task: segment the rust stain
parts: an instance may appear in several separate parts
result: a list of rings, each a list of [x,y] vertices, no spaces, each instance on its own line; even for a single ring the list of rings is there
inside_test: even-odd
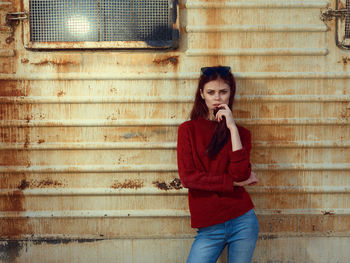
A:
[[[44,143],[46,141],[43,139],[39,139],[37,143],[40,144]]]
[[[179,190],[183,188],[181,182],[179,178],[175,178],[169,183],[156,181],[152,183],[158,188],[158,189],[166,191],[169,190],[176,189],[174,190]]]
[[[27,149],[30,143],[29,135],[27,134],[26,134],[24,146],[25,149]]]
[[[118,94],[118,89],[114,88],[112,88],[111,87],[110,92],[114,94]]]
[[[25,211],[26,211],[26,199],[22,190],[29,188],[30,184],[25,174],[21,174],[19,179],[18,175],[14,176],[11,172],[7,174],[0,174],[0,185],[4,188],[9,188],[9,193],[0,197],[0,201],[1,211],[10,211],[17,212],[19,215]],[[27,218],[16,219],[12,218],[4,218],[1,220],[2,236],[6,236],[11,238],[16,237],[20,237],[30,232]],[[0,96],[14,97],[27,96],[30,92],[30,81],[12,80],[10,81],[0,80]],[[1,137],[7,141],[13,143],[24,143],[25,148],[30,144],[30,130],[27,128],[9,127],[1,128]],[[7,152],[5,163],[0,165],[8,166],[11,165],[30,165],[30,160],[28,151],[21,151],[15,150]],[[0,119],[6,118],[10,120],[18,120],[23,118],[22,116],[28,116],[28,122],[30,118],[31,107],[30,105],[26,106],[22,109],[18,109],[21,107],[15,107],[11,106],[7,112],[1,113]],[[15,182],[12,183],[13,178],[17,178]]]
[[[340,113],[340,117],[343,119],[347,119],[350,118],[350,107],[348,106],[348,102],[344,103],[342,103],[343,108]]]
[[[338,1],[338,9],[346,9],[346,5],[343,5],[345,4],[341,1]]]
[[[0,61],[0,71],[1,73],[10,74],[15,74],[16,72],[14,60],[13,58],[3,57],[2,57]]]
[[[28,114],[24,119],[25,119],[28,124],[32,119],[33,117],[33,115],[29,116]]]
[[[0,137],[3,143],[4,142],[9,142],[11,140],[10,137],[10,135],[6,132],[2,130],[4,129],[1,129],[0,136]],[[1,120],[3,118],[1,117],[0,117]],[[2,116],[1,114],[0,116]]]
[[[23,241],[13,240],[6,240],[5,242],[0,245],[0,260],[3,262],[14,262],[18,261],[15,259],[20,256],[20,252],[23,248]]]
[[[340,233],[343,231],[348,231],[350,224],[349,220],[345,220],[340,216],[335,216],[327,214],[324,217],[323,213],[319,215],[304,215],[288,216],[284,215],[268,216],[261,216],[259,219],[259,225],[262,233],[269,233],[274,234],[280,232],[296,232],[302,235],[309,233],[319,232],[320,233],[326,233],[331,230],[335,232]]]
[[[331,210],[327,211],[326,210],[322,211],[322,214],[325,215],[335,215],[335,212]]]
[[[22,190],[15,190],[12,192],[5,196],[5,199],[2,205],[4,211],[19,211],[17,212],[25,211],[24,204],[24,202],[25,198]]]
[[[24,179],[22,179],[20,185],[19,184],[18,189],[23,190],[29,187],[30,183],[29,185],[29,182]]]
[[[10,36],[11,37],[6,38],[5,42],[7,43],[5,44],[10,44],[14,41],[14,37]]]
[[[61,58],[61,57],[59,58],[54,60],[44,59],[37,62],[32,62],[31,64],[38,66],[43,66],[50,65],[59,66],[76,65],[80,64],[75,61],[71,60],[66,60],[65,58]]]
[[[60,97],[64,96],[66,93],[62,90],[58,92],[57,96]]]
[[[143,187],[143,182],[140,180],[126,180],[123,182],[115,181],[111,188],[118,189],[138,189]]]
[[[108,120],[118,120],[118,117],[117,117],[113,114],[108,116],[105,118]]]
[[[153,182],[156,186],[158,188],[162,190],[169,190],[169,186],[164,182]]]
[[[177,66],[179,62],[179,56],[168,56],[166,57],[156,58],[153,60],[153,64],[154,63],[158,65],[163,65],[161,66],[168,65]]]
[[[347,64],[348,66],[348,62],[350,65],[350,58],[348,57],[341,57],[343,58],[339,61],[337,62],[340,63],[346,66]]]
[[[23,89],[19,89],[18,86],[19,83],[16,81],[14,81],[0,80],[0,88],[1,86],[0,92],[0,96],[10,97],[14,96],[13,97],[25,96],[25,90]]]
[[[61,182],[54,180],[50,179],[46,179],[46,180],[35,181],[35,179],[32,183],[32,186],[35,187],[41,188],[45,188],[50,186],[51,187],[59,187],[63,185]]]
[[[17,187],[20,190],[24,190],[28,188],[32,188],[31,189],[36,188],[40,188],[57,187],[61,187],[63,184],[60,182],[56,180],[49,179],[37,180],[30,180],[22,179],[20,183]],[[13,194],[14,195],[18,195],[19,193],[18,191]]]
[[[0,118],[1,120],[4,119],[5,115],[6,117],[7,110],[4,105],[1,105],[0,110],[0,115],[1,117]]]
[[[29,59],[25,58],[22,58],[21,61],[22,64],[26,64],[29,63]]]
[[[259,240],[271,240],[276,239],[279,237],[275,234],[262,234],[264,235],[259,235]]]
[[[93,238],[95,239],[79,238],[51,238],[53,239],[47,238],[35,238],[33,241],[33,245],[50,244],[54,245],[59,244],[80,243],[89,243],[101,241],[104,239],[99,239]],[[102,236],[104,235],[99,235]]]

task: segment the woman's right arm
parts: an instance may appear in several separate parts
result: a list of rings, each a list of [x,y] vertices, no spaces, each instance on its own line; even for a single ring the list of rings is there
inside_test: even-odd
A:
[[[211,173],[206,171],[200,170],[195,166],[193,158],[191,140],[189,128],[185,125],[180,125],[178,129],[177,156],[179,174],[182,184],[185,188],[201,190],[207,191],[226,192],[233,192],[234,189],[233,184],[233,178],[226,173]]]

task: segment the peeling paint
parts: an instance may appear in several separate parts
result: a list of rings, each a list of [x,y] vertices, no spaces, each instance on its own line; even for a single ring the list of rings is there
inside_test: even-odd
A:
[[[130,139],[136,137],[141,137],[145,136],[139,133],[134,133],[130,132],[132,133],[127,133],[123,135],[123,138],[128,139]]]
[[[45,238],[34,238],[29,241],[31,242],[35,245],[40,245],[44,244],[53,245],[61,244],[78,243],[90,243],[102,241],[105,239],[100,239],[92,238],[94,239],[80,238],[49,238],[51,239]]]
[[[21,61],[22,64],[26,64],[29,63],[29,59],[27,58],[22,58]]]
[[[327,216],[328,215],[332,216],[335,215],[335,212],[331,210],[327,211],[326,210],[322,211],[322,214]]]
[[[343,58],[339,61],[337,62],[340,63],[341,63],[346,66],[347,64],[348,66],[348,62],[350,65],[350,58],[348,57],[341,57]]]
[[[26,150],[30,144],[30,141],[28,133],[25,138],[24,147]]]
[[[0,261],[3,262],[16,262],[16,257],[17,259],[20,255],[21,250],[23,249],[24,245],[22,241],[14,240],[10,240],[4,241],[0,240]]]
[[[274,234],[262,234],[262,235],[260,234],[258,239],[261,240],[273,240],[278,238],[278,236]]]
[[[33,116],[34,115],[28,115],[24,118],[26,121],[26,123],[28,123],[32,120]]]
[[[76,61],[70,60],[66,60],[62,58],[57,58],[59,59],[51,59],[53,60],[45,59],[41,60],[37,62],[31,62],[31,64],[38,66],[52,65],[57,66],[77,65],[81,64],[80,63]]]
[[[24,178],[23,180],[22,178],[21,183],[18,187],[18,189],[23,190],[29,187],[29,182],[27,182]]]
[[[143,182],[140,180],[126,180],[123,182],[115,181],[111,187],[111,188],[118,189],[138,189],[143,187]]]
[[[41,188],[50,186],[55,187],[59,187],[64,185],[60,182],[56,180],[48,179],[44,180],[36,181],[34,180],[31,184],[32,187],[36,187]]]
[[[157,187],[157,188],[161,190],[165,190],[165,191],[174,189],[175,190],[179,190],[183,188],[181,182],[179,178],[174,178],[174,180],[173,180],[169,183],[156,181],[152,183]]]
[[[44,139],[40,139],[40,141],[39,139],[37,143],[40,144],[44,143],[46,141]]]
[[[155,58],[152,62],[158,65],[163,65],[161,66],[168,65],[177,66],[179,62],[179,56],[168,56],[166,57]]]
[[[61,97],[65,95],[66,93],[62,90],[58,92],[57,97]]]

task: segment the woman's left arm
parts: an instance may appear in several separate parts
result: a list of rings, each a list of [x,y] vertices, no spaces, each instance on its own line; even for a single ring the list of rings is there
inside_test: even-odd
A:
[[[248,180],[251,174],[250,154],[251,146],[251,136],[249,130],[245,129],[241,129],[241,134],[233,118],[231,109],[225,104],[222,104],[218,107],[222,107],[224,109],[219,110],[216,116],[217,121],[221,121],[225,118],[227,127],[230,131],[232,147],[232,152],[230,152],[230,162],[228,168],[228,172],[233,178],[235,182],[240,182]]]
[[[233,151],[229,153],[229,161],[228,170],[229,174],[233,177],[235,183],[236,182],[240,182],[248,180],[250,176],[251,172],[250,154],[251,146],[251,136],[249,131],[247,130],[243,130],[242,133],[242,141],[241,145],[242,145],[240,149]],[[237,136],[240,137],[239,133]]]

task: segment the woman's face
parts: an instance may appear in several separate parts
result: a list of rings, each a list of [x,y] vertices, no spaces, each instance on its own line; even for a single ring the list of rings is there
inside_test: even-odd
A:
[[[204,85],[203,90],[200,90],[201,96],[205,101],[206,105],[208,108],[210,116],[212,115],[213,110],[221,104],[227,104],[229,103],[230,93],[230,86],[221,79],[217,79],[209,82]]]

